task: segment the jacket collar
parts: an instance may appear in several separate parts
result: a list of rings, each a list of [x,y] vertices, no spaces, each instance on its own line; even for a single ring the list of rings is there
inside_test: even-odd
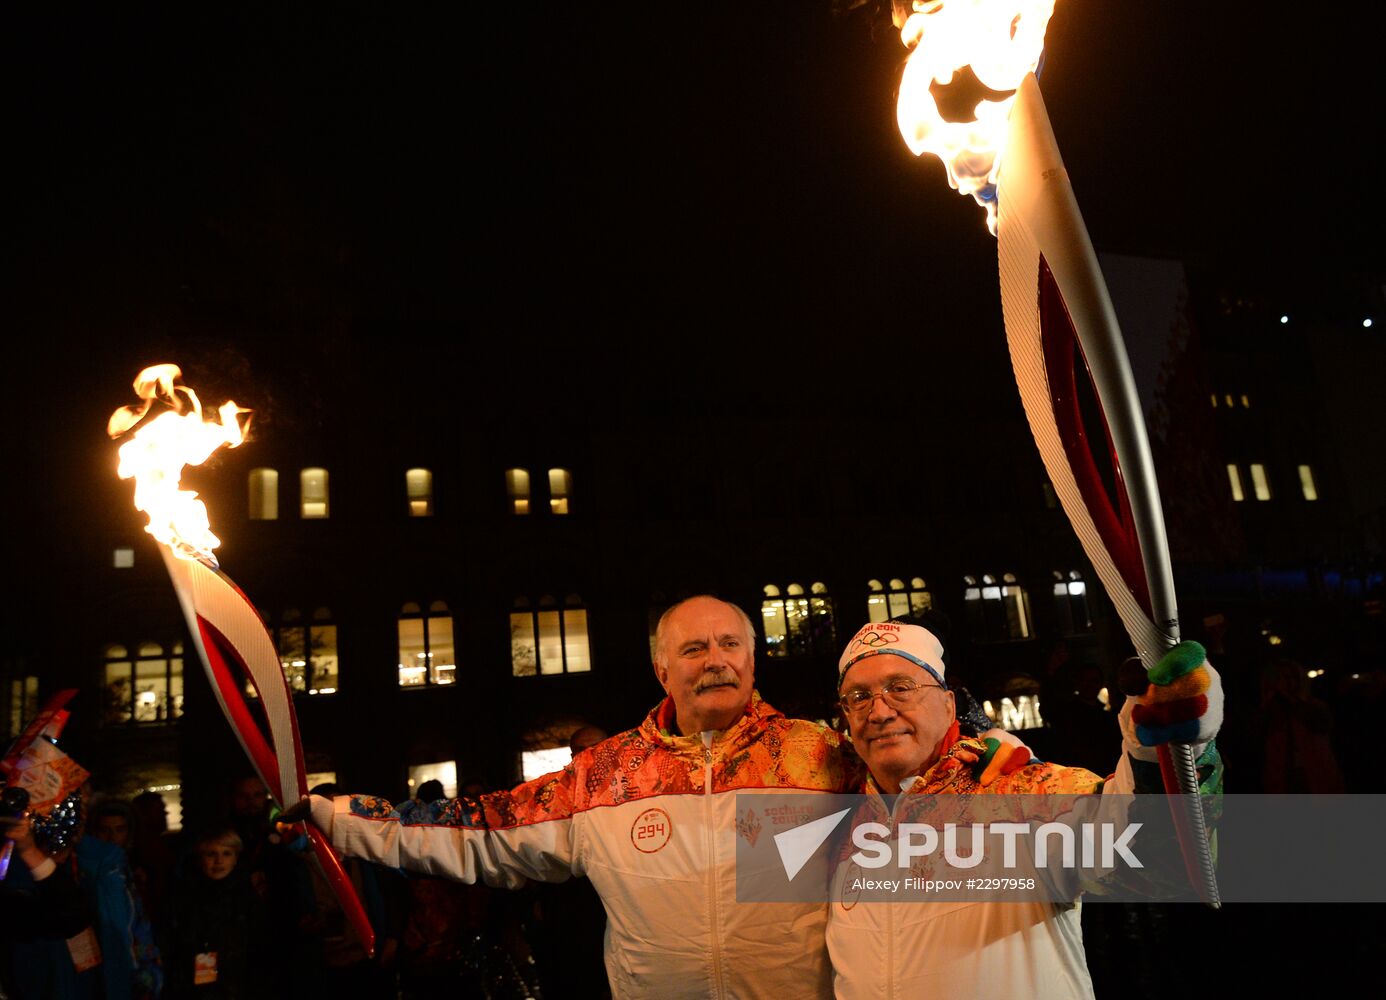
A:
[[[768,722],[783,715],[764,701],[754,689],[742,715],[730,728],[716,734],[712,745],[722,754],[734,752],[755,740]],[[684,737],[678,733],[675,708],[672,698],[667,697],[649,713],[640,728],[642,736],[652,743],[671,749],[685,749],[696,744],[699,749],[703,745],[699,733]]]

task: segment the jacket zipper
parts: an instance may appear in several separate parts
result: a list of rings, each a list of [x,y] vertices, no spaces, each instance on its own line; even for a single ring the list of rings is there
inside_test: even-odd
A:
[[[888,902],[885,906],[887,955],[886,959],[887,981],[886,997],[895,998],[896,992],[895,973],[896,969],[894,957],[895,945],[895,932],[893,916],[893,908]],[[897,794],[889,816],[892,835],[896,832],[898,814],[907,794],[918,778],[911,777],[902,782],[900,790]]]
[[[720,931],[718,910],[716,872],[717,865],[715,833],[713,829],[712,797],[713,793],[713,762],[712,745],[715,735],[714,731],[705,731],[700,735],[704,746],[704,835],[708,861],[708,894],[710,914],[713,981],[713,996],[720,997],[724,995],[721,973],[720,948]]]

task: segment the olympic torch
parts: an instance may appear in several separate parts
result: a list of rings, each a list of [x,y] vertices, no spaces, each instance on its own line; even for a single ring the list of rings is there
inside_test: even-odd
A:
[[[220,407],[216,418],[205,418],[196,393],[177,382],[181,374],[177,366],[165,364],[143,369],[133,384],[142,404],[117,409],[109,421],[108,432],[114,439],[135,431],[119,450],[119,477],[135,479],[135,505],[150,516],[146,529],[157,541],[193,641],[221,708],[257,773],[281,808],[294,804],[309,793],[292,697],[274,643],[250,600],[219,568],[213,552],[220,543],[210,529],[206,507],[193,491],[179,488],[184,467],[203,463],[221,446],[236,447],[244,441],[246,411],[230,401]],[[320,831],[308,824],[307,831],[312,850],[344,912],[368,955],[374,953],[374,932],[336,854]],[[255,691],[259,718],[243,692],[247,680]]]
[[[905,139],[915,153],[931,152],[945,160],[950,184],[986,208],[988,229],[997,235],[1001,299],[1013,369],[1029,424],[1056,494],[1147,670],[1179,640],[1178,617],[1160,499],[1138,397],[1115,314],[1055,141],[1035,77],[1055,0],[896,0],[896,20],[906,45],[913,49],[902,78],[896,114]],[[1162,773],[1173,805],[1189,878],[1211,906],[1219,906],[1218,890],[1199,793],[1197,772],[1190,746],[1170,743],[1160,747]],[[1076,362],[1081,362],[1101,411],[1116,485],[1111,494],[1103,483],[1078,405]],[[945,121],[932,95],[967,66],[994,97],[978,103],[971,122]]]

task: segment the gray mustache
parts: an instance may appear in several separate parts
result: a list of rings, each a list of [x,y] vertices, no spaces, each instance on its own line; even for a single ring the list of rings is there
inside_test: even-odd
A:
[[[736,686],[738,682],[734,672],[726,669],[710,670],[701,676],[695,685],[695,694],[715,686],[726,685]]]

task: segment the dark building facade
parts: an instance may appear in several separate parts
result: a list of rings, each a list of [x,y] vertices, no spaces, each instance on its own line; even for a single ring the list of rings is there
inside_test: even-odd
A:
[[[602,353],[532,367],[523,386],[494,378],[475,345],[432,341],[433,365],[406,365],[387,341],[339,336],[275,350],[190,344],[184,379],[213,404],[231,396],[254,409],[249,442],[186,476],[208,502],[223,567],[261,609],[294,690],[310,772],[394,797],[425,776],[495,786],[520,780],[523,754],[559,747],[583,723],[615,731],[635,724],[661,696],[650,666],[654,623],[673,600],[708,591],[738,602],[761,624],[757,683],[770,702],[793,714],[829,720],[840,640],[864,621],[921,614],[947,636],[951,672],[1008,727],[1042,724],[1044,699],[1069,697],[1075,670],[1092,663],[1107,675],[1127,653],[1126,639],[1047,484],[1007,374],[1000,324],[954,344],[922,338],[890,355],[845,353],[842,366],[790,371],[756,395],[753,363],[729,374],[700,354],[686,371],[656,354],[598,379]],[[1369,457],[1380,427],[1339,397],[1382,348],[1372,327],[1349,332],[1300,309],[1290,324],[1170,262],[1117,258],[1105,262],[1143,386],[1168,516],[1186,634],[1219,643],[1226,624],[1314,655],[1310,667],[1347,671],[1380,638],[1380,466]],[[38,577],[11,605],[13,644],[4,667],[9,731],[61,685],[81,688],[69,737],[111,791],[163,788],[196,812],[244,763],[190,647],[159,556],[114,469],[115,445],[98,434],[128,372],[112,357],[109,380],[94,369],[66,428],[40,441],[74,442],[46,497],[13,500],[15,519],[52,527],[18,540],[18,554]],[[881,391],[909,377],[914,391]]]

